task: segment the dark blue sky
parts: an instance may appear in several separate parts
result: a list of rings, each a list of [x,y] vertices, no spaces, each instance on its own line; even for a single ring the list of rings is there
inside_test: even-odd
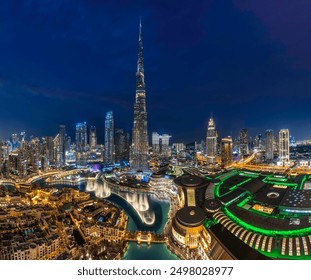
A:
[[[311,138],[311,35],[310,1],[275,0],[247,1],[214,0],[142,1],[59,0],[29,1],[10,0],[0,2],[0,138],[7,137],[12,133],[26,130],[28,135],[56,135],[59,124],[65,123],[71,136],[77,121],[86,121],[98,128],[99,139],[102,140],[105,113],[111,109],[114,113],[116,126],[126,128],[129,132],[132,128],[135,91],[135,75],[137,58],[139,17],[142,17],[149,134],[153,131],[172,134],[172,142],[198,140],[205,138],[208,118],[213,111],[220,136],[232,135],[236,136],[241,128],[248,128],[252,134],[262,133],[268,128],[276,129],[289,128],[291,133],[299,139]]]

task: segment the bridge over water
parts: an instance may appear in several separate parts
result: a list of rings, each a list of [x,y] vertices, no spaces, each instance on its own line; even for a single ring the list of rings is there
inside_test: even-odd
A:
[[[167,237],[163,234],[158,234],[154,232],[146,231],[137,231],[133,232],[129,231],[126,231],[125,238],[125,240],[130,241],[135,241],[139,244],[142,243],[146,243],[149,245],[152,243],[164,243],[167,241]]]

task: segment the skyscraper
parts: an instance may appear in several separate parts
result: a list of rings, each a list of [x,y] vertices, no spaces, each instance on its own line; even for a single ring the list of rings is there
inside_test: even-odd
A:
[[[44,138],[44,148],[45,154],[49,162],[54,162],[54,147],[53,138],[49,136],[48,136]]]
[[[59,128],[59,132],[57,140],[57,163],[58,165],[62,165],[65,164],[66,158],[65,150],[66,134],[66,130],[65,125],[60,125]]]
[[[82,122],[84,123],[77,123],[76,126],[76,151],[78,152],[82,152],[86,150],[87,142],[87,126],[86,122]]]
[[[110,164],[113,163],[114,163],[114,124],[113,113],[112,111],[108,111],[106,114],[105,123],[105,159],[104,157],[105,162]]]
[[[279,132],[279,158],[281,162],[288,162],[290,158],[289,155],[289,130],[287,129],[281,129]]]
[[[95,126],[91,126],[90,128],[89,137],[89,144],[91,148],[91,149],[95,149],[97,144],[97,143],[96,127]]]
[[[273,160],[274,156],[274,134],[272,129],[267,129],[265,133],[265,152],[266,160]]]
[[[169,138],[170,140],[171,136],[167,134],[160,135],[156,132],[153,132],[152,135],[152,145],[153,155],[156,156],[169,157],[170,155],[169,142]]]
[[[116,162],[127,161],[129,161],[129,155],[130,137],[128,132],[125,132],[123,128],[116,128],[115,131],[115,158]]]
[[[207,158],[207,164],[214,164],[216,163],[217,149],[217,133],[215,123],[213,117],[214,116],[211,116],[208,123],[207,136],[206,140]]]
[[[229,137],[223,138],[221,140],[221,156],[222,164],[225,168],[226,167],[232,164],[233,160],[232,151],[232,146],[233,146],[232,142],[232,138],[228,136]]]
[[[142,26],[140,21],[139,37],[138,60],[137,64],[136,81],[136,98],[134,106],[134,121],[132,133],[132,142],[130,160],[130,164],[132,169],[137,170],[146,170],[149,168],[148,161],[148,142],[147,123],[146,100],[146,96],[144,76],[143,52],[142,35]]]
[[[249,154],[249,147],[248,142],[249,140],[248,135],[248,131],[247,129],[243,129],[240,131],[239,144],[239,153],[243,155],[245,155]]]

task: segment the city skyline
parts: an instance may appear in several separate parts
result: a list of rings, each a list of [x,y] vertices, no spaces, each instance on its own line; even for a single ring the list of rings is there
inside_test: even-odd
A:
[[[291,9],[285,8],[275,15],[278,4],[267,4],[264,11],[252,1],[232,0],[209,0],[192,3],[184,1],[157,4],[127,1],[91,1],[77,0],[44,2],[27,0],[20,4],[14,1],[0,4],[0,32],[17,31],[1,38],[0,49],[0,93],[2,104],[0,114],[0,260],[311,260],[311,137],[309,109],[311,82],[311,61],[303,48],[295,49],[285,38],[298,39],[292,30],[302,27],[297,24],[281,38],[276,38],[274,22],[285,24],[301,23],[301,18],[281,17]],[[224,275],[229,268],[229,276],[235,267],[183,267],[171,266],[170,275]],[[169,275],[165,269],[155,269],[145,274],[133,267],[134,275]],[[99,275],[84,267],[78,270],[78,275]],[[1,5],[14,20],[9,17],[2,18]],[[132,47],[132,37],[137,38],[135,54]],[[136,68],[132,63],[132,57],[136,57]],[[298,61],[299,52],[305,61]],[[113,269],[105,269],[114,275]]]
[[[80,2],[73,7],[71,2],[61,5],[61,1],[45,4],[26,2],[16,7],[14,2],[2,3],[2,42],[0,46],[0,55],[3,62],[0,68],[2,109],[0,115],[0,138],[9,138],[11,134],[26,130],[28,135],[56,135],[59,124],[65,124],[69,135],[74,135],[74,123],[84,121],[97,127],[99,143],[103,143],[105,111],[114,111],[116,127],[123,127],[130,132],[133,118],[132,111],[137,44],[137,24],[141,15],[144,26],[144,54],[146,58],[145,70],[148,88],[148,131],[172,134],[174,141],[187,142],[204,139],[209,116],[213,111],[220,137],[237,136],[240,129],[247,128],[251,136],[271,128],[276,131],[286,127],[299,140],[311,138],[310,118],[307,106],[309,99],[311,60],[307,51],[310,41],[305,35],[309,19],[305,14],[308,3],[302,2],[293,7],[297,16],[292,15],[284,2],[276,1],[268,6],[238,1],[199,1],[195,7],[186,2],[170,3],[163,5],[120,1],[116,4],[90,3]],[[67,21],[60,19],[70,9]],[[272,19],[271,12],[277,8],[279,12]]]

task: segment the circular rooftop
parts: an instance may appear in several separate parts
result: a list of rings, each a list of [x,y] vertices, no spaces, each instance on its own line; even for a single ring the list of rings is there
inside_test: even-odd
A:
[[[193,206],[187,206],[189,207],[185,207],[177,211],[176,216],[176,218],[180,224],[181,224],[188,227],[193,227],[201,225],[204,221],[206,217],[206,215],[205,211],[201,208]]]
[[[206,211],[210,212],[214,212],[220,210],[222,205],[220,201],[221,200],[215,199],[207,199],[204,204],[205,206]]]
[[[190,187],[195,188],[204,187],[208,185],[209,183],[208,181],[201,177],[195,175],[185,174],[179,177],[174,180],[175,184],[176,184],[182,187]]]
[[[165,176],[165,174],[163,173],[153,173],[151,176],[151,178],[161,178]]]

